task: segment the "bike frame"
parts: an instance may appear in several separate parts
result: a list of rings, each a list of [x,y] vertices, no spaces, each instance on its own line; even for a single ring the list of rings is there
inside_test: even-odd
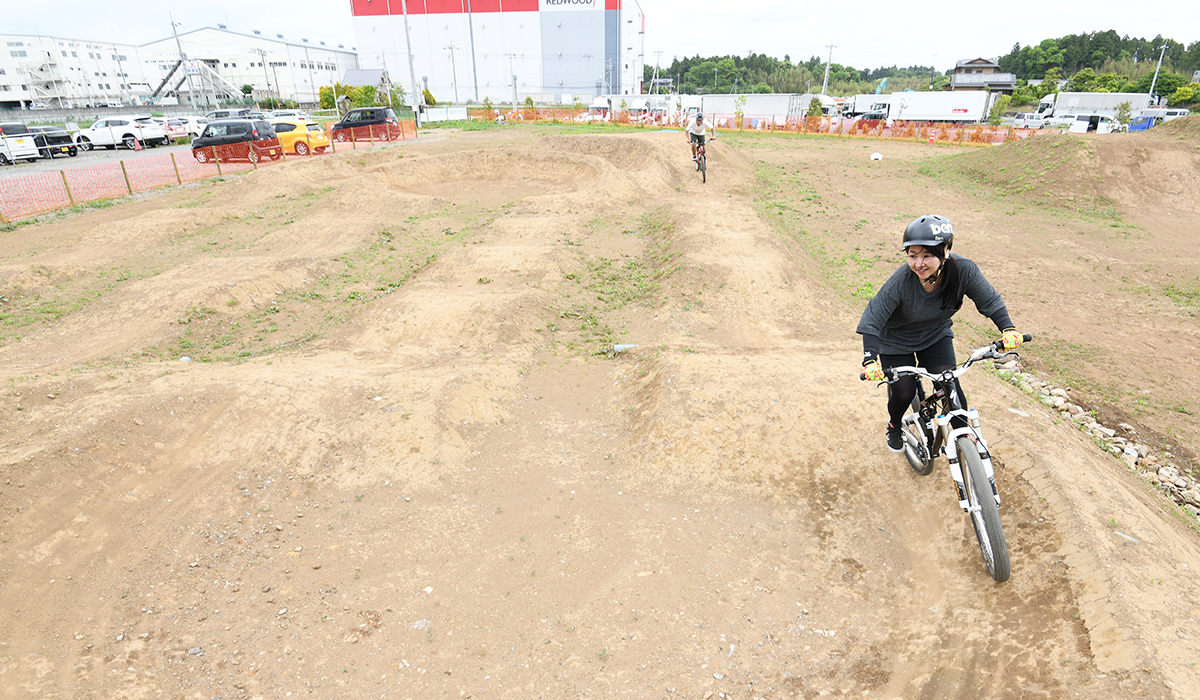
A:
[[[972,352],[969,358],[956,368],[933,374],[923,368],[914,366],[900,366],[886,369],[885,373],[891,381],[906,376],[917,377],[917,403],[920,411],[905,415],[904,421],[918,423],[925,440],[930,460],[944,454],[948,459],[952,476],[956,485],[960,507],[967,513],[971,510],[957,445],[958,437],[968,436],[977,447],[997,508],[1002,502],[995,483],[993,466],[987,442],[983,436],[978,412],[974,409],[962,409],[956,379],[966,373],[972,364],[982,359],[997,359],[996,346],[990,345]],[[930,395],[926,396],[922,380],[930,380],[934,390]],[[955,419],[959,419],[959,427],[954,427]]]

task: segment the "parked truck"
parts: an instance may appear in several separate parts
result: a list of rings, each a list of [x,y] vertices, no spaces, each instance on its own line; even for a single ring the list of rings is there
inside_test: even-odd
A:
[[[983,91],[940,91],[936,92],[907,92],[893,93],[885,97],[891,97],[887,118],[893,120],[958,123],[980,123],[987,119],[993,95]]]
[[[1141,113],[1150,106],[1149,94],[1141,93],[1058,92],[1048,95],[1039,102],[1038,113],[1044,118],[1066,114],[1100,114],[1115,117],[1121,103],[1129,102],[1131,116]]]
[[[842,108],[842,117],[853,117],[872,112],[886,111],[894,94],[883,95],[879,94],[858,94],[847,99]]]

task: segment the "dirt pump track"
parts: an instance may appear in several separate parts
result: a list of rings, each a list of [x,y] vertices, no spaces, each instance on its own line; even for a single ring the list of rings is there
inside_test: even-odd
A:
[[[699,183],[679,134],[595,135],[528,127],[480,132],[436,132],[388,149],[288,164],[3,232],[0,289],[11,302],[76,289],[72,310],[5,336],[0,501],[0,693],[5,698],[542,697],[1188,698],[1198,689],[1195,584],[1200,554],[1194,529],[1154,490],[1032,397],[980,370],[964,380],[993,446],[1014,575],[1005,585],[991,582],[942,464],[922,478],[882,446],[883,390],[858,381],[857,298],[844,293],[805,237],[870,220],[883,242],[910,208],[967,211],[955,226],[974,235],[963,253],[982,264],[1024,330],[1086,333],[1033,301],[1033,284],[987,248],[1023,245],[1000,204],[914,176],[933,147],[763,136],[714,143],[707,185]],[[785,236],[764,206],[764,174],[775,169],[819,208],[788,213],[806,221],[805,236]],[[878,281],[900,260],[889,252],[871,270]],[[1155,350],[1182,362],[1178,345]],[[617,342],[638,347],[597,355]]]

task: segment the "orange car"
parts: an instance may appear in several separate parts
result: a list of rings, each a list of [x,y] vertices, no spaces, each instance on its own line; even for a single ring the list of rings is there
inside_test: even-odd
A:
[[[311,121],[298,119],[277,119],[270,122],[285,152],[289,151],[302,156],[312,153],[322,154],[329,146],[329,139],[320,124]]]

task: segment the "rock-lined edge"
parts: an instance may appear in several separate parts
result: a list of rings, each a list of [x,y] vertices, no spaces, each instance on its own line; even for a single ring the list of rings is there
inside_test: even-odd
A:
[[[1163,492],[1194,519],[1200,519],[1200,482],[1185,475],[1176,464],[1170,461],[1173,455],[1164,451],[1161,456],[1153,453],[1148,445],[1137,442],[1137,429],[1126,423],[1121,423],[1115,428],[1101,425],[1087,409],[1070,401],[1067,389],[1053,385],[1022,369],[1019,361],[1015,359],[992,367],[1004,380],[1036,398],[1042,403],[1056,411],[1080,430],[1088,434],[1101,449],[1119,459],[1131,470]]]

